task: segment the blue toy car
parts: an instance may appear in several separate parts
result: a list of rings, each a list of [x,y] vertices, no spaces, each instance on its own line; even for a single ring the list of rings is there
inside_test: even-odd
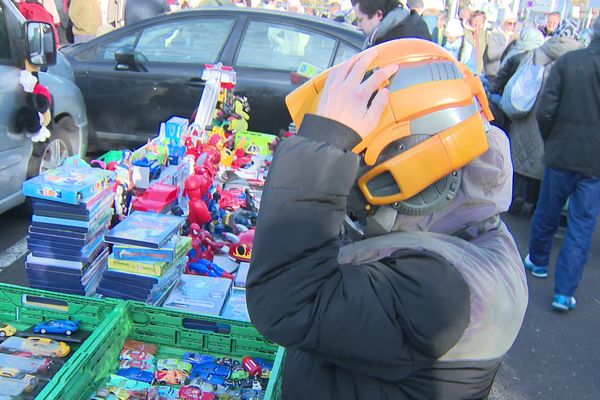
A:
[[[44,334],[48,333],[57,334],[64,334],[68,336],[75,332],[79,330],[79,321],[59,320],[53,320],[40,323],[33,328],[33,332],[38,333]]]
[[[211,363],[215,363],[215,359],[213,356],[201,354],[190,352],[186,352],[183,357],[183,361],[191,364],[194,366],[200,364]]]
[[[152,384],[154,380],[154,373],[152,372],[143,370],[139,368],[133,367],[128,368],[122,368],[117,371],[117,375],[133,380],[150,384]]]

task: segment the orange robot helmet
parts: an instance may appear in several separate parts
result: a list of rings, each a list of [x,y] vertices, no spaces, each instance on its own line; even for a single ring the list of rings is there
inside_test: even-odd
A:
[[[352,150],[363,158],[357,181],[357,187],[364,197],[366,207],[392,205],[400,213],[412,215],[423,215],[439,210],[454,198],[460,186],[461,168],[484,153],[488,148],[486,134],[489,129],[489,121],[493,119],[482,83],[469,69],[438,45],[421,39],[399,39],[381,44],[365,51],[377,51],[377,57],[371,66],[370,71],[391,64],[398,64],[399,70],[385,84],[390,92],[389,100],[378,126]],[[327,70],[288,95],[286,102],[294,123],[299,127],[306,113],[315,113],[329,70]]]

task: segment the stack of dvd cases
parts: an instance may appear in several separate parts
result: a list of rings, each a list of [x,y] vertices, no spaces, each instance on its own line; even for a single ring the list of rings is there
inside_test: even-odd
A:
[[[34,212],[27,239],[30,252],[26,260],[26,269],[31,287],[72,294],[89,295],[94,293],[107,263],[108,250],[103,240],[103,235],[108,229],[113,213],[114,195],[109,188],[111,172],[83,166],[61,167],[31,179],[23,184],[24,195],[30,196]]]
[[[160,305],[170,290],[179,280],[188,260],[187,254],[191,248],[191,238],[184,236],[179,236],[179,231],[185,220],[180,217],[149,212],[136,211],[122,221],[105,235],[105,241],[113,244],[112,253],[108,258],[108,268],[103,274],[102,280],[96,292],[107,297],[142,301],[151,304]]]

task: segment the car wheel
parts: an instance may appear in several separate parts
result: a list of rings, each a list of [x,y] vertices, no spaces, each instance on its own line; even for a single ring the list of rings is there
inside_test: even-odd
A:
[[[46,141],[42,143],[34,143],[34,146],[28,172],[29,177],[35,176],[51,169],[58,167],[67,158],[72,155],[79,147],[79,129],[71,117],[64,117],[54,125],[50,138]]]
[[[41,329],[40,332],[41,334],[45,334],[47,332],[46,329]]]
[[[0,337],[5,337],[6,336],[6,332],[2,331],[0,331]]]
[[[72,331],[70,330],[68,330],[64,333],[68,336],[70,336],[72,333]]]

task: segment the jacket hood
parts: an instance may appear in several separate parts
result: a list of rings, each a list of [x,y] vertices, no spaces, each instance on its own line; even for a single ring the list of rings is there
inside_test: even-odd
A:
[[[570,51],[575,50],[580,48],[580,43],[576,39],[568,37],[552,37],[545,42],[541,49],[553,62],[566,53]]]
[[[391,11],[384,17],[379,26],[371,41],[372,44],[379,38],[385,35],[392,29],[401,24],[410,16],[410,12],[407,8],[401,7],[397,7]]]
[[[488,133],[489,150],[463,168],[463,174],[460,188],[454,200],[446,207],[440,211],[432,214],[421,216],[412,216],[397,214],[392,231],[426,231],[447,234],[453,234],[463,230],[471,234],[471,229],[475,230],[473,236],[477,236],[478,224],[508,210],[512,196],[512,163],[510,153],[510,146],[506,133],[493,125]]]

